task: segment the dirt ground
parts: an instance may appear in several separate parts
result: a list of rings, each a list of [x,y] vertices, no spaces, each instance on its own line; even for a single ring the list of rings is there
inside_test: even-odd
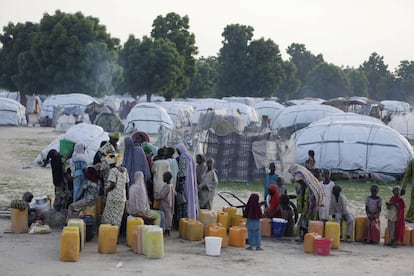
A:
[[[296,242],[294,238],[262,238],[263,251],[248,251],[243,248],[228,247],[221,249],[221,255],[217,257],[206,256],[203,241],[195,242],[180,239],[177,232],[173,232],[171,237],[164,240],[165,257],[161,259],[148,259],[144,256],[135,254],[125,243],[124,238],[119,241],[116,254],[97,254],[97,237],[86,243],[78,262],[67,263],[59,261],[61,229],[53,229],[51,234],[10,234],[10,218],[0,215],[0,275],[90,275],[95,272],[101,275],[163,275],[251,275],[255,274],[266,275],[301,275],[306,274],[329,275],[355,275],[364,274],[387,275],[412,275],[414,268],[412,257],[414,247],[406,246],[392,248],[381,245],[368,245],[357,243],[340,243],[340,249],[332,250],[331,255],[326,257],[303,253],[303,243]],[[49,128],[27,127],[0,127],[0,140],[3,151],[0,157],[0,206],[7,206],[12,198],[20,198],[24,191],[29,190],[36,195],[53,195],[53,189],[50,168],[42,168],[31,163],[43,148],[60,135]],[[215,199],[215,209],[220,210],[224,204],[219,199]]]

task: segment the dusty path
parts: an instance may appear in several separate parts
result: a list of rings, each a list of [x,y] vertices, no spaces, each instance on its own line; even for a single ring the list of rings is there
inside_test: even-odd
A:
[[[173,231],[173,236],[165,241],[165,258],[149,260],[144,256],[135,254],[126,246],[124,240],[120,240],[116,254],[97,254],[97,237],[85,244],[85,248],[80,254],[80,260],[75,263],[66,263],[59,261],[60,243],[60,229],[53,229],[52,233],[43,235],[13,234],[4,233],[10,228],[10,219],[2,217],[0,221],[0,275],[90,275],[99,273],[99,275],[254,275],[303,275],[307,274],[324,275],[358,275],[362,274],[385,275],[412,275],[414,270],[412,259],[414,247],[406,246],[391,248],[380,245],[365,245],[357,243],[341,243],[340,250],[331,250],[331,256],[325,257],[303,253],[303,244],[290,239],[263,238],[262,243],[265,250],[260,252],[248,251],[242,248],[228,247],[222,249],[221,256],[217,257],[205,256],[204,242],[191,242],[177,238],[177,233]],[[9,203],[12,198],[20,197],[23,190],[30,189],[36,194],[53,194],[50,168],[41,168],[31,164],[38,152],[60,134],[49,128],[16,127],[0,127],[0,141],[4,147],[0,159],[0,205],[3,206]],[[221,209],[220,204],[215,209]]]

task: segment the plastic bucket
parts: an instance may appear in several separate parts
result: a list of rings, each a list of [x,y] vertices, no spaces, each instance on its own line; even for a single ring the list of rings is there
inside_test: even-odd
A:
[[[206,255],[213,256],[219,256],[221,252],[221,248],[222,238],[220,237],[206,236],[205,239],[205,243]]]
[[[272,236],[277,237],[283,237],[284,235],[287,223],[287,221],[283,219],[275,218],[273,219],[272,220]]]
[[[328,256],[330,255],[330,251],[333,240],[334,239],[328,238],[315,238],[314,241],[315,250],[315,254],[324,256]]]
[[[59,152],[62,157],[67,157],[72,153],[75,143],[70,140],[63,139],[59,141]]]

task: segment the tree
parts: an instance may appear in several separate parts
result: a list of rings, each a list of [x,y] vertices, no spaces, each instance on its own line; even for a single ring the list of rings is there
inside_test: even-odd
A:
[[[286,50],[290,57],[290,61],[296,65],[297,70],[296,74],[296,78],[300,81],[302,87],[306,85],[307,74],[316,66],[320,63],[324,62],[323,56],[320,54],[316,56],[306,49],[305,45],[303,44],[292,43]]]
[[[343,70],[349,82],[350,86],[350,92],[349,96],[353,96],[368,97],[368,80],[365,75],[364,73],[359,70],[352,68],[348,68]]]
[[[13,79],[19,72],[18,59],[19,61],[19,55],[29,50],[33,36],[39,29],[39,25],[31,22],[27,22],[23,24],[21,23],[16,24],[10,23],[3,28],[3,34],[0,34],[0,40],[2,47],[0,50],[0,87],[12,91],[17,91],[18,89]]]
[[[401,61],[395,73],[396,75],[396,79],[401,91],[400,93],[402,97],[400,98],[412,102],[414,101],[414,61],[403,60],[405,61]]]
[[[130,36],[121,52],[120,61],[124,68],[124,78],[128,91],[131,95],[136,96],[144,94],[147,95],[147,101],[151,102],[151,95],[154,93],[164,96],[168,100],[177,96],[177,86],[180,86],[179,79],[184,75],[184,57],[179,54],[174,44],[170,41],[166,39],[153,39],[145,36],[141,41]]]
[[[299,87],[300,87],[300,82],[296,77],[296,70],[297,72],[296,66],[293,62],[289,61],[283,61],[283,70],[285,74],[285,78],[282,82],[278,89],[277,94],[278,97],[281,102],[286,101],[295,97]]]
[[[195,76],[191,80],[190,85],[184,96],[187,97],[199,98],[206,97],[215,97],[216,95],[218,73],[217,68],[217,59],[214,57],[210,57],[208,58],[201,58],[196,61],[196,72]]]
[[[363,72],[368,80],[368,93],[369,97],[378,100],[386,99],[390,95],[389,92],[393,87],[394,79],[392,75],[388,70],[388,66],[383,62],[383,57],[374,52],[370,55],[369,60],[364,62],[358,69]]]
[[[184,59],[184,73],[179,78],[176,87],[177,91],[172,94],[182,95],[189,85],[191,79],[194,75],[196,71],[195,60],[194,56],[197,54],[197,48],[195,45],[195,35],[189,32],[189,16],[181,16],[173,12],[167,14],[165,17],[159,16],[153,21],[151,37],[155,39],[166,39],[173,43],[177,51]]]
[[[334,65],[323,62],[314,67],[308,74],[307,79],[307,87],[311,94],[305,96],[320,97],[326,99],[330,99],[342,96],[348,96],[351,90],[348,80],[342,70],[338,67]]]
[[[97,18],[83,16],[80,12],[73,14],[66,14],[57,10],[54,15],[45,14],[41,20],[38,31],[33,37],[30,50],[23,52],[19,57],[19,72],[14,79],[19,90],[25,92],[33,92],[45,94],[54,94],[78,92],[85,93],[95,96],[101,96],[113,90],[113,83],[117,81],[121,75],[121,69],[117,64],[119,40],[111,38],[104,26],[100,24]]]

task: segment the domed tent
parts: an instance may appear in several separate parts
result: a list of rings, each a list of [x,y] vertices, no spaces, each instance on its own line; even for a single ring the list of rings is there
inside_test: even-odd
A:
[[[124,126],[120,118],[108,108],[106,108],[100,112],[96,117],[94,124],[99,126],[103,128],[104,131],[111,132],[123,132],[124,128]]]
[[[277,102],[273,101],[262,101],[256,103],[252,106],[258,113],[260,117],[266,116],[270,119],[276,116],[281,110],[282,109],[286,107]]]
[[[320,119],[330,114],[339,113],[343,113],[343,111],[337,108],[330,106],[319,104],[303,104],[301,105],[297,105],[289,106],[285,108],[281,109],[278,115],[271,120],[270,127],[273,132],[284,138],[288,138],[293,133],[298,130],[307,126],[311,123]]]
[[[16,126],[23,125],[27,125],[26,116],[26,108],[18,102],[12,99],[0,97],[0,125],[11,125]]]
[[[164,108],[155,104],[151,103],[139,103],[134,106],[128,115],[126,119],[127,123],[125,127],[125,133],[131,133],[135,131],[142,131],[151,134],[159,133],[158,132],[161,127],[172,130],[174,128],[174,124],[167,112]]]
[[[394,129],[409,140],[414,142],[414,113],[412,112],[408,112],[406,113],[396,114],[392,115],[391,120],[388,124],[388,126]]]
[[[347,171],[361,171],[371,173],[375,173],[386,174],[400,177],[404,172],[407,164],[414,156],[413,149],[406,139],[396,131],[385,125],[381,122],[375,122],[364,119],[359,119],[355,118],[351,120],[343,119],[329,120],[324,119],[313,123],[307,127],[300,130],[295,133],[296,147],[296,163],[303,164],[307,158],[307,154],[309,150],[315,150],[316,167]]]

